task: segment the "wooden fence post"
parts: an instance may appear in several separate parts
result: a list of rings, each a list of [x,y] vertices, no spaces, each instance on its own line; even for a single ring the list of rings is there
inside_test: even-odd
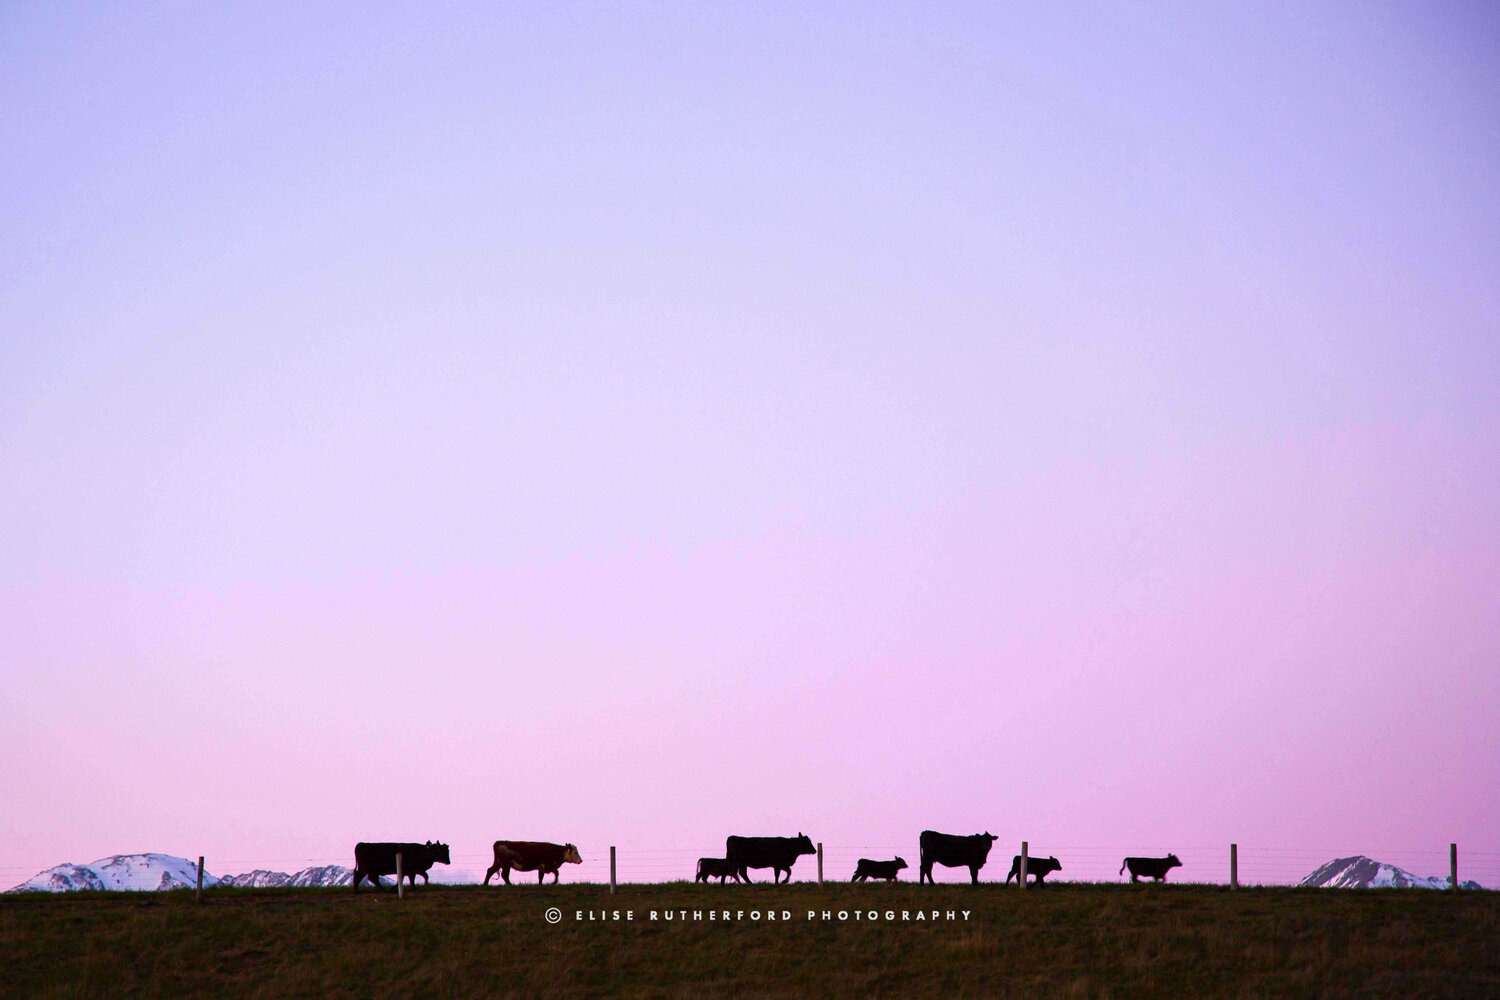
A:
[[[1458,855],[1456,843],[1450,843],[1450,870],[1451,888],[1456,892],[1459,888],[1458,865]]]
[[[198,857],[196,888],[196,902],[201,904],[202,900],[204,869],[204,856]]]
[[[1233,891],[1239,887],[1237,873],[1237,844],[1231,842],[1230,849],[1230,887]]]
[[[404,875],[403,860],[403,854],[398,852],[396,855],[396,870],[398,898],[404,898],[403,873]]]
[[[1024,890],[1026,885],[1029,856],[1029,842],[1023,841],[1021,845],[1020,863],[1019,876],[1020,874],[1019,887]]]
[[[616,846],[611,844],[610,851],[610,891],[611,895],[615,894],[617,890],[617,883]]]
[[[824,852],[822,842],[817,843],[817,875],[819,885],[822,885],[824,880]]]

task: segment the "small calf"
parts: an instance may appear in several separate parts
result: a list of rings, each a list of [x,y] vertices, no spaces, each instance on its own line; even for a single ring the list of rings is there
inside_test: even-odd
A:
[[[1183,864],[1174,853],[1164,858],[1126,857],[1119,872],[1123,874],[1128,867],[1131,875],[1131,883],[1136,882],[1138,877],[1148,877],[1160,882],[1164,881],[1169,870],[1174,867],[1178,867]]]
[[[727,859],[719,858],[700,858],[698,862],[695,882],[707,882],[709,878],[717,877],[722,885],[726,877],[741,881],[737,867],[731,864]]]
[[[1038,885],[1043,884],[1045,876],[1051,872],[1060,871],[1062,867],[1056,857],[1041,858],[1027,856],[1027,875],[1034,876],[1034,882]],[[1006,880],[1007,885],[1012,879],[1019,877],[1021,862],[1021,857],[1018,855],[1014,857],[1012,866]]]
[[[868,859],[859,859],[855,873],[851,881],[858,881],[862,882],[870,878],[882,879],[895,882],[898,878],[898,872],[908,866],[904,859],[899,856],[889,861],[879,861]]]

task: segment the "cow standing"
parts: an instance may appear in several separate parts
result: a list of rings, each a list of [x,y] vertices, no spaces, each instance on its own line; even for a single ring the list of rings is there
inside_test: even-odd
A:
[[[423,844],[411,843],[378,842],[374,843],[360,842],[355,846],[355,866],[352,875],[353,890],[358,893],[362,879],[367,878],[376,889],[380,888],[379,875],[397,875],[397,855],[401,854],[401,876],[409,880],[412,888],[415,888],[415,876],[421,874],[425,884],[431,884],[427,872],[434,863],[450,864],[449,846],[439,842],[428,841]]]
[[[790,882],[791,869],[798,857],[817,853],[810,839],[803,833],[795,837],[751,837],[729,836],[726,841],[726,860],[733,866],[741,880],[749,883],[748,868],[773,868],[773,884],[780,884],[781,873],[785,872],[786,882]]]
[[[870,878],[881,879],[891,882],[897,881],[899,870],[909,867],[904,859],[899,856],[889,861],[879,861],[863,858],[858,861],[854,875],[851,880],[862,882]]]
[[[1138,877],[1149,877],[1160,883],[1165,881],[1168,871],[1174,867],[1179,867],[1183,864],[1174,853],[1162,858],[1126,857],[1123,861],[1120,874],[1129,869],[1132,883],[1136,882]]]
[[[978,884],[978,871],[985,865],[992,844],[997,838],[989,833],[966,836],[944,834],[928,830],[921,833],[919,841],[920,849],[919,884],[923,882],[933,883],[932,868],[935,863],[950,867],[968,867],[971,874],[971,883]]]
[[[1044,858],[1034,857],[1027,857],[1027,874],[1034,877],[1034,883],[1039,886],[1044,884],[1044,878],[1048,873],[1061,870],[1062,866],[1055,857]],[[1019,878],[1021,862],[1021,855],[1016,855],[1006,880],[1007,885],[1014,878]]]
[[[525,872],[536,871],[538,875],[538,884],[542,883],[545,874],[553,874],[555,885],[559,880],[559,869],[563,863],[579,864],[582,860],[576,846],[570,843],[560,845],[546,842],[496,841],[493,845],[494,863],[487,870],[484,885],[488,885],[491,879],[496,873],[500,874],[505,884],[511,884],[509,873],[513,870]]]
[[[741,881],[738,869],[730,863],[727,858],[699,858],[694,882],[706,882],[710,878],[717,877],[722,886],[726,878],[731,878],[737,881]]]

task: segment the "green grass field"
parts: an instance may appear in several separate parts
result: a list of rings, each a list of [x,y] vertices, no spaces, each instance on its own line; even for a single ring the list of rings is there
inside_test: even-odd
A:
[[[213,890],[196,906],[192,893],[0,895],[0,995],[4,997],[555,997],[842,996],[927,997],[1500,997],[1500,892],[1362,891],[1063,884],[1023,892],[998,886],[836,885],[746,886],[627,885],[613,898],[603,886],[422,887],[399,901],[392,892],[333,890]],[[577,921],[577,911],[634,911],[635,920]],[[546,922],[549,906],[564,911],[560,924]],[[946,920],[947,910],[969,911],[968,919]],[[665,911],[690,911],[668,922]]]

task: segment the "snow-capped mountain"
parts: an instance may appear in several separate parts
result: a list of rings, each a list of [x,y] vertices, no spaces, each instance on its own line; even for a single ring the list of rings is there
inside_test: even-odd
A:
[[[1362,856],[1335,859],[1318,868],[1299,882],[1298,886],[1349,888],[1409,888],[1448,889],[1450,884],[1447,877],[1434,876],[1428,877],[1417,876],[1401,868]],[[1478,889],[1483,887],[1472,880],[1460,883],[1460,889]]]
[[[335,864],[304,869],[292,874],[265,870],[258,870],[238,875],[222,876],[217,883],[222,887],[250,888],[283,887],[332,886],[350,885],[352,879],[352,869]]]
[[[111,856],[85,865],[63,864],[43,871],[8,891],[15,892],[37,891],[58,892],[89,890],[122,890],[147,891],[194,888],[197,877],[196,862],[170,855],[155,853]],[[204,887],[292,887],[349,885],[352,880],[352,870],[339,864],[305,868],[293,874],[264,870],[258,870],[238,875],[216,877],[204,871]]]
[[[197,864],[184,858],[157,853],[108,856],[85,865],[63,864],[43,871],[8,891],[14,892],[35,891],[57,892],[85,890],[116,890],[147,891],[194,888],[197,878]],[[216,885],[219,880],[205,871],[204,887]]]

